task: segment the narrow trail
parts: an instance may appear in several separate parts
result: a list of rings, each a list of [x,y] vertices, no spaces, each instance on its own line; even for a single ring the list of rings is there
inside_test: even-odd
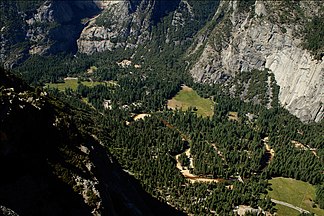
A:
[[[176,164],[177,169],[179,169],[183,176],[187,179],[192,183],[197,182],[213,182],[217,183],[222,181],[226,181],[223,179],[214,179],[202,177],[192,174],[188,168],[186,168],[182,167],[180,162],[179,159],[179,158],[182,153],[176,155],[177,166]],[[192,168],[193,168],[193,162],[190,153],[190,148],[185,151],[185,152],[188,157],[189,154],[190,163],[189,167]]]
[[[277,204],[283,205],[290,208],[294,209],[300,212],[301,213],[310,213],[310,212],[306,210],[296,206],[292,205],[292,204],[277,200],[273,199],[271,199],[271,201]]]
[[[217,183],[221,181],[225,181],[222,179],[213,179],[202,177],[200,177],[189,172],[191,171],[187,168],[182,167],[181,162],[180,164],[179,158],[182,153],[176,155],[177,166],[176,164],[177,169],[179,169],[183,176],[187,179],[192,183],[197,182],[215,182]],[[193,165],[193,161],[190,154],[190,148],[184,152],[190,160],[190,164],[189,166],[190,168],[194,168]]]
[[[207,183],[215,182],[215,183],[227,181],[228,180],[220,178],[214,179],[202,177],[192,174],[188,168],[189,167],[183,167],[180,162],[179,158],[181,154],[185,153],[189,159],[190,161],[189,168],[192,169],[194,168],[193,161],[192,156],[191,158],[190,147],[183,152],[175,156],[177,162],[176,166],[180,171],[182,175],[192,183],[198,182]],[[310,212],[304,209],[285,202],[273,199],[271,199],[271,201],[277,204],[286,206],[287,207],[294,209],[300,212],[301,213],[310,213]],[[178,131],[182,138],[190,143],[191,143],[191,139],[180,131],[180,130],[172,125],[168,122],[161,118],[160,119],[164,125],[171,129]],[[269,161],[266,163],[270,163],[274,157],[275,153],[274,149],[271,148],[268,143],[268,137],[265,137],[263,140],[266,150],[270,155]],[[215,150],[220,155],[218,156],[223,156],[218,150],[215,144],[211,144]],[[239,181],[241,180],[239,179],[234,179]],[[243,182],[243,180],[240,181]]]
[[[216,151],[218,156],[224,161],[226,161],[224,156],[222,152],[219,150],[218,149],[216,145],[217,144],[211,143],[210,143],[206,141],[206,142],[212,146],[215,150]]]
[[[186,135],[182,133],[179,129],[175,127],[168,122],[161,118],[159,118],[162,122],[163,124],[169,128],[178,131],[176,132],[180,132],[179,133],[183,139],[190,143],[191,143],[191,139]]]
[[[313,148],[306,144],[304,144],[294,140],[291,140],[291,143],[294,144],[295,147],[306,151],[307,150],[311,151],[314,155],[315,156],[319,159],[319,156],[317,154],[317,149],[315,148]]]
[[[274,156],[275,156],[275,152],[274,149],[272,149],[268,143],[269,137],[266,137],[262,140],[265,146],[266,150],[266,151],[270,156],[269,160],[267,162],[268,164],[272,161]]]
[[[134,121],[136,121],[140,119],[144,119],[146,117],[150,117],[151,115],[152,114],[143,113],[141,114],[139,114],[133,117]]]
[[[190,161],[190,163],[189,168],[194,169],[193,160],[191,156],[190,149],[189,147],[186,151],[179,154],[175,156],[177,162],[176,166],[178,170],[179,169],[182,175],[192,183],[198,182],[209,183],[214,182],[216,183],[226,181],[225,179],[221,179],[219,178],[215,179],[211,178],[201,177],[191,173],[188,167],[182,167],[182,166],[179,159],[180,155],[184,153],[186,154]],[[161,118],[160,119],[164,125],[171,129],[175,130],[179,133],[182,138],[183,139],[190,143],[191,143],[191,139],[186,135],[182,133],[179,129],[175,127],[168,122]]]

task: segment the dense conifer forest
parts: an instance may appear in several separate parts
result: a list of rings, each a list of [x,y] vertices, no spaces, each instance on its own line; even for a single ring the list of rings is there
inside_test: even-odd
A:
[[[143,188],[153,196],[185,212],[202,215],[216,212],[222,215],[234,215],[232,210],[239,205],[247,205],[255,208],[260,207],[266,211],[275,212],[274,205],[266,194],[271,185],[266,182],[269,178],[282,176],[305,181],[318,186],[316,202],[321,206],[322,201],[321,190],[324,181],[323,170],[323,159],[324,155],[323,144],[323,123],[304,124],[279,105],[277,100],[272,103],[272,108],[268,109],[260,104],[256,105],[251,102],[245,102],[222,91],[220,85],[207,85],[194,83],[190,76],[186,74],[183,62],[176,60],[167,52],[158,58],[161,63],[149,64],[142,63],[142,68],[121,68],[115,63],[128,58],[121,51],[113,56],[104,54],[88,57],[80,55],[76,57],[34,57],[16,70],[32,84],[63,81],[64,76],[75,76],[81,79],[91,79],[99,81],[115,81],[115,85],[104,84],[90,87],[80,84],[76,90],[68,89],[63,92],[53,89],[47,89],[51,94],[68,102],[77,108],[91,110],[96,119],[97,135],[123,167],[128,172],[141,182]],[[197,91],[200,96],[214,100],[214,115],[210,117],[197,116],[193,108],[186,111],[168,109],[166,101],[174,96],[180,89],[182,84],[190,86]],[[191,183],[176,167],[177,161],[175,157],[180,154],[181,165],[189,167],[191,159],[194,167],[188,168],[193,175],[206,178],[217,179],[217,183]],[[84,73],[92,64],[99,69],[91,75]],[[135,121],[133,117],[141,113],[148,113],[152,115]],[[256,90],[251,90],[251,98],[255,96],[257,91],[264,91],[255,84]],[[229,112],[237,112],[237,120],[229,119]],[[301,149],[294,146],[296,142],[306,145],[308,149]],[[183,153],[190,147],[190,159]],[[270,153],[266,145],[274,151],[274,157]],[[165,62],[173,62],[170,68]],[[57,60],[61,63],[51,67]],[[87,103],[83,102],[86,97]],[[62,74],[56,72],[61,70]]]
[[[144,47],[139,46],[134,54],[129,50],[117,49],[113,52],[105,52],[88,56],[80,53],[49,56],[32,56],[21,65],[12,70],[36,88],[44,88],[45,84],[63,82],[65,77],[74,77],[82,80],[114,82],[113,86],[107,83],[91,87],[80,84],[76,90],[67,89],[63,92],[56,89],[45,89],[52,95],[70,104],[77,109],[88,110],[95,120],[95,134],[118,161],[126,172],[134,176],[148,193],[162,201],[184,212],[197,215],[208,215],[216,213],[220,215],[235,215],[233,209],[239,205],[246,205],[273,213],[277,210],[267,194],[270,187],[268,180],[274,177],[286,177],[304,181],[317,186],[315,202],[324,209],[323,187],[324,183],[324,122],[304,124],[280,105],[278,100],[279,88],[275,82],[273,74],[267,70],[261,71],[246,71],[237,76],[233,82],[237,84],[235,94],[230,94],[222,84],[196,84],[188,73],[184,55],[190,44],[185,42],[180,47],[172,43],[161,45],[165,38],[159,38],[170,24],[172,17],[167,17],[153,28],[153,40]],[[191,86],[201,97],[211,99],[214,103],[214,115],[210,117],[197,116],[194,106],[188,110],[170,110],[166,102],[178,93],[182,85]],[[171,31],[172,40],[188,41],[201,25],[197,19],[191,26],[180,31]],[[177,166],[178,154],[181,167],[187,167],[190,173],[197,177],[216,180],[208,183],[192,181],[181,173]],[[264,84],[269,76],[273,79],[271,83],[273,96],[271,101]],[[251,82],[246,99],[241,101],[240,94],[246,82]],[[132,60],[132,67],[122,67],[116,63],[126,60]],[[321,44],[313,42],[307,45],[317,53]],[[137,114],[151,114],[143,119],[134,120]],[[237,117],[233,119],[228,118],[231,111],[237,113]],[[315,26],[320,18],[315,18],[309,26]],[[93,65],[97,68],[93,73],[86,73]],[[190,149],[190,157],[184,152]],[[205,5],[201,13],[208,9]],[[133,67],[135,63],[141,67]],[[320,31],[316,27],[313,31]],[[211,19],[206,17],[201,20]]]

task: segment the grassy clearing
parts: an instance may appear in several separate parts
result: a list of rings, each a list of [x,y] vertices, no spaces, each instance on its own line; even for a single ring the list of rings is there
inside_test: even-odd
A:
[[[276,212],[278,216],[298,216],[300,214],[299,211],[296,210],[279,204],[276,205],[277,212]]]
[[[65,82],[63,83],[46,83],[46,87],[49,88],[56,88],[61,91],[63,91],[67,88],[72,88],[70,89],[76,90],[78,85],[77,80],[72,80],[72,79],[70,80],[65,80]]]
[[[214,109],[214,104],[212,100],[203,98],[198,95],[196,91],[193,90],[193,89],[186,86],[183,86],[181,91],[179,91],[177,95],[173,98],[170,100],[168,100],[168,108],[174,109],[178,109],[187,110],[191,107],[195,107],[196,108],[196,112],[199,116],[208,117],[213,115]]]
[[[292,179],[279,177],[280,178],[275,178],[270,180],[272,191],[268,191],[271,198],[285,202],[286,202],[309,211],[318,215],[324,215],[324,210],[322,209],[312,207],[313,200],[315,199],[315,187],[310,184],[305,182]],[[277,210],[284,211],[283,207],[279,205],[275,206],[279,209]],[[280,215],[288,215],[286,214],[277,214]]]
[[[72,90],[76,90],[79,84],[77,79],[68,79],[63,82],[65,83],[47,83],[46,86],[48,88],[56,88],[60,91],[65,91],[66,88],[71,88]],[[81,83],[86,86],[90,87],[94,87],[94,86],[107,83],[108,84],[110,84],[110,82],[96,82],[86,81],[82,81]]]
[[[103,84],[103,85],[107,82],[99,82],[95,81],[95,82],[88,81],[84,81],[80,83],[82,83],[82,84],[89,87],[93,87],[97,85]]]

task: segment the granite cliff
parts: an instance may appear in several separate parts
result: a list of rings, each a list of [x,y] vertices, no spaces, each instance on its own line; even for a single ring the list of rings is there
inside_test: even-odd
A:
[[[13,67],[21,63],[31,55],[44,55],[57,54],[62,52],[91,54],[118,49],[126,49],[132,54],[136,55],[138,48],[149,51],[149,43],[159,43],[161,48],[166,45],[171,45],[182,47],[190,46],[184,57],[188,65],[187,69],[196,82],[211,83],[220,83],[226,86],[231,85],[231,92],[238,88],[232,82],[236,76],[245,71],[270,69],[270,73],[274,74],[276,83],[280,86],[279,97],[280,104],[303,121],[320,121],[324,116],[323,45],[318,46],[315,52],[305,45],[305,33],[308,25],[314,17],[323,17],[323,6],[317,1],[295,1],[291,2],[283,1],[203,1],[181,0],[164,2],[159,0],[130,0],[126,1],[38,1],[27,7],[1,2],[1,12],[5,14],[5,18],[0,24],[1,30],[0,34],[1,40],[0,58],[6,67]],[[8,22],[18,15],[17,22]],[[164,29],[157,33],[157,29]],[[243,94],[240,98],[245,99]]]
[[[103,9],[102,13],[90,21],[86,28],[84,28],[78,41],[78,52],[90,54],[96,52],[100,52],[117,48],[133,49],[138,47],[138,45],[146,45],[144,44],[152,39],[152,29],[167,16],[172,16],[172,22],[168,28],[165,35],[161,35],[161,37],[167,37],[171,30],[169,29],[183,27],[184,23],[189,23],[193,16],[191,13],[191,7],[187,1],[181,1],[179,0],[166,2],[158,0],[144,0],[140,1],[107,1],[100,7]],[[183,14],[189,14],[189,16],[183,16]]]
[[[215,25],[209,25],[208,28],[198,34],[195,45],[191,47],[188,52],[189,56],[194,55],[198,56],[198,60],[190,67],[190,72],[196,81],[209,83],[218,82],[225,82],[235,76],[236,74],[254,69],[263,70],[267,67],[274,74],[278,85],[280,86],[279,99],[282,105],[299,118],[304,121],[314,120],[319,121],[323,118],[324,110],[323,106],[324,98],[324,64],[323,59],[315,59],[311,52],[302,48],[303,38],[300,34],[303,24],[299,21],[294,20],[282,21],[284,15],[285,9],[290,12],[290,16],[298,16],[297,12],[280,2],[266,1],[257,1],[249,6],[249,10],[242,11],[238,2],[234,1],[223,1],[215,15],[214,20],[218,19],[221,15],[226,14],[219,24]],[[320,6],[314,2],[300,2],[298,7],[302,9],[303,15],[309,19],[321,13]]]
[[[50,1],[40,0],[38,1],[1,1],[0,6],[1,19],[0,22],[0,60],[6,68],[11,68],[21,63],[31,55],[37,54],[42,55],[56,54],[64,52],[76,52],[77,48],[76,41],[80,34],[84,26],[83,20],[93,16],[100,12],[100,8],[93,1],[60,1],[52,0]]]
[[[209,83],[220,82],[225,82],[232,79],[238,73],[255,69],[262,70],[268,68],[275,76],[276,82],[280,86],[279,99],[280,103],[292,113],[304,121],[319,121],[323,118],[324,112],[323,104],[324,100],[324,84],[323,80],[324,68],[323,60],[315,59],[311,52],[302,47],[303,39],[301,32],[305,23],[297,19],[287,18],[287,21],[281,22],[286,12],[295,18],[301,16],[301,12],[284,4],[271,1],[251,1],[245,5],[235,1],[222,1],[213,18],[195,37],[193,44],[186,54],[190,57],[194,56],[190,62],[190,72],[196,81]],[[156,12],[155,1],[141,1],[134,5],[130,2],[124,1],[119,2],[111,1],[105,5],[104,12],[90,22],[88,26],[83,30],[78,41],[79,52],[89,53],[100,52],[120,47],[133,49],[151,39],[151,30],[153,23],[153,16]],[[191,19],[182,15],[191,10],[190,2],[180,1],[169,7],[169,12],[175,10],[172,20],[173,24],[182,26]],[[315,2],[300,2],[298,6],[302,11],[304,17],[310,20],[313,16],[322,14],[320,6]],[[243,11],[242,7],[249,8]]]

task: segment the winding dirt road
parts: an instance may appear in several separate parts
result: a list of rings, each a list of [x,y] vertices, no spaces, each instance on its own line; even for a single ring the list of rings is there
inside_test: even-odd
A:
[[[176,167],[180,170],[181,174],[192,183],[198,182],[207,183],[215,182],[216,183],[220,182],[225,181],[225,179],[217,178],[217,179],[202,177],[192,174],[188,168],[189,167],[182,167],[180,162],[179,159],[180,156],[183,152],[175,156],[177,163]],[[175,127],[165,120],[161,118],[160,119],[164,125],[171,129],[178,131],[183,140],[185,140],[189,143],[191,143],[191,141],[190,137],[189,137],[183,133],[177,128]],[[188,148],[184,153],[186,154],[190,161],[190,163],[189,168],[193,169],[194,168],[193,161],[192,156],[191,158],[190,148]],[[216,147],[215,145],[214,148]]]
[[[182,175],[192,183],[197,182],[213,182],[217,183],[221,181],[223,180],[221,179],[213,179],[201,177],[195,175],[191,173],[190,172],[188,168],[186,166],[185,168],[181,166],[181,164],[179,160],[179,158],[182,153],[177,155],[176,156],[177,166],[176,164],[177,169],[179,169]],[[190,164],[189,166],[190,168],[194,168],[193,166],[193,162],[190,153],[190,148],[186,150],[185,153],[190,160]]]
[[[294,209],[300,212],[301,213],[310,213],[310,212],[306,210],[296,206],[292,205],[292,204],[277,200],[273,199],[271,199],[271,201],[277,204],[283,205],[290,208]]]

